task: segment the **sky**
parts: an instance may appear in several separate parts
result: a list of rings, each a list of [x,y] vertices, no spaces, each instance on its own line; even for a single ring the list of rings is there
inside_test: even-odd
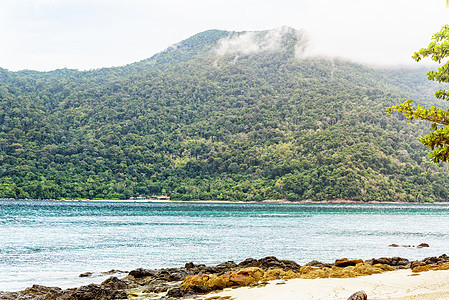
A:
[[[309,41],[311,55],[324,55],[347,58],[357,62],[380,66],[406,66],[418,64],[411,59],[414,52],[428,45],[433,34],[449,23],[449,11],[444,0],[235,0],[24,0],[0,0],[0,67],[13,71],[27,69],[45,71],[63,68],[86,70],[123,65],[146,59],[170,46],[195,34],[210,29],[219,29],[233,31],[254,31],[270,29],[285,25],[306,31]]]

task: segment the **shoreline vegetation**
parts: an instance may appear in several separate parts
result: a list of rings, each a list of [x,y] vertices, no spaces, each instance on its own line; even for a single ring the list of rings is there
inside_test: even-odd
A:
[[[395,201],[361,201],[342,199],[336,199],[315,201],[311,200],[293,201],[285,199],[279,199],[256,201],[243,201],[221,200],[169,200],[147,199],[26,199],[4,198],[0,198],[0,201],[51,201],[74,202],[105,202],[128,203],[214,203],[227,204],[250,203],[269,203],[276,204],[274,203],[285,204],[411,204],[409,205],[420,204],[430,205],[434,204],[439,205],[449,205],[449,202],[417,202]]]
[[[14,292],[0,291],[0,300],[23,299],[176,299],[194,298],[196,299],[309,299],[346,299],[363,288],[369,299],[426,299],[430,296],[434,299],[447,299],[449,292],[449,257],[444,254],[438,257],[431,257],[413,261],[399,257],[371,259],[367,260],[341,258],[332,263],[325,263],[314,260],[302,266],[291,260],[280,260],[272,256],[259,259],[249,258],[239,263],[229,261],[213,266],[190,262],[179,268],[153,269],[140,268],[127,272],[112,270],[108,272],[111,276],[100,284],[91,284],[75,288],[62,289],[58,287],[35,285],[22,291]],[[93,273],[88,272],[78,275],[82,277],[90,277]],[[126,276],[118,278],[119,273]]]

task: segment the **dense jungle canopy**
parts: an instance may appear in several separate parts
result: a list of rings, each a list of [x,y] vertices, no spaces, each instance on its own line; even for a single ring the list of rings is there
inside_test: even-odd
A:
[[[212,30],[200,33],[146,60],[122,67],[83,71],[64,69],[48,72],[0,70],[0,198],[75,198],[124,199],[134,196],[167,193],[175,200],[226,200],[259,201],[268,199],[311,200],[349,199],[359,201],[447,201],[449,193],[448,165],[433,164],[419,138],[430,130],[426,124],[416,123],[408,124],[404,116],[384,113],[387,107],[411,97],[423,105],[433,105],[431,96],[437,87],[426,79],[426,69],[374,69],[344,60],[324,58],[308,58],[302,54],[304,40],[302,32],[283,27],[280,32],[231,32]]]

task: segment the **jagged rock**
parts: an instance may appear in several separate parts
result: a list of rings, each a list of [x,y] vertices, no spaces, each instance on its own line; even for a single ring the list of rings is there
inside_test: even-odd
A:
[[[137,279],[145,278],[149,277],[161,279],[167,281],[180,281],[184,280],[187,276],[193,274],[189,269],[181,268],[172,268],[153,270],[139,268],[130,272],[129,271],[129,276],[132,276]]]
[[[188,275],[191,275],[191,272],[185,269],[171,268],[169,269],[162,269],[154,271],[155,275],[153,276],[170,281],[181,281],[185,279]]]
[[[3,300],[21,300],[24,298],[21,298],[18,292],[6,292],[0,291],[0,299]]]
[[[420,266],[429,265],[435,265],[444,264],[449,262],[449,257],[445,254],[442,255],[438,257],[428,257],[424,259],[421,261],[415,261],[411,263],[410,268],[414,269],[415,268]]]
[[[422,261],[412,261],[410,264],[410,268],[412,269],[418,267],[418,266],[422,266],[426,265],[426,263]]]
[[[351,295],[347,300],[367,300],[368,298],[367,293],[362,290],[360,291],[359,291]]]
[[[435,264],[442,263],[442,261],[437,257],[429,257],[422,260],[425,264]]]
[[[184,294],[181,289],[182,288],[174,288],[172,289],[171,289],[167,292],[166,297],[180,298],[184,296]]]
[[[39,285],[33,285],[32,287],[28,288],[27,288],[22,292],[23,294],[38,295],[45,295],[50,292],[59,291],[57,292],[62,291],[62,289],[58,287],[50,287]]]
[[[379,264],[382,264],[389,265],[390,261],[388,258],[383,257],[381,258],[375,259],[375,258],[368,260],[367,260],[364,262],[368,263],[372,265],[381,263]]]
[[[71,299],[80,300],[100,300],[121,299],[127,299],[127,293],[122,290],[115,290],[107,289],[98,285],[94,284],[88,284],[90,285],[80,287],[72,294]]]
[[[146,269],[140,268],[133,270],[129,272],[129,275],[134,277],[137,278],[141,278],[151,276],[155,276],[155,274],[153,270]]]
[[[279,260],[275,257],[274,256],[270,256],[258,260],[259,264],[259,267],[265,269],[283,268],[285,267],[285,263]]]
[[[17,300],[19,296],[17,292],[6,292],[0,291],[0,299],[3,300]]]
[[[101,286],[105,288],[116,290],[120,290],[127,289],[128,286],[127,286],[126,282],[125,282],[121,280],[116,277],[110,277],[101,283]]]
[[[93,275],[93,273],[91,272],[86,272],[81,274],[80,273],[79,277],[89,277]]]
[[[434,265],[439,264],[443,264],[447,262],[449,262],[449,257],[445,254],[442,255],[438,257],[429,257],[422,260],[422,263],[425,264],[430,264]]]
[[[428,245],[430,244],[425,243],[422,243],[418,245],[417,248],[431,247]]]
[[[392,260],[392,264],[394,264],[396,266],[404,266],[404,267],[409,265],[410,263],[410,261],[408,259],[399,257],[393,257]]]
[[[280,268],[284,270],[284,271],[291,270],[296,271],[294,272],[299,272],[299,271],[301,267],[300,265],[293,261],[287,260],[280,260],[273,256],[269,256],[258,260],[251,258],[249,258],[238,264],[238,267],[244,268],[251,267],[256,267],[260,268],[264,270]]]
[[[58,287],[50,287],[38,285],[34,285],[28,288],[23,291],[17,292],[0,292],[0,299],[5,300],[28,300],[35,299],[37,300],[56,299],[62,295],[63,295],[62,289]]]
[[[306,264],[306,266],[317,267],[329,267],[329,268],[333,266],[333,264],[320,262],[321,261],[312,260],[312,261]]]
[[[387,257],[380,257],[382,258],[366,260],[365,262],[370,264],[373,265],[379,264],[386,265],[394,267],[402,268],[406,268],[410,265],[410,261],[407,259],[399,257],[385,258]]]
[[[399,245],[395,244],[392,244],[388,245],[388,247],[401,247]]]
[[[234,270],[235,266],[237,266],[238,265],[234,265],[234,267],[230,267],[222,265],[216,265],[218,266],[214,266],[204,267],[200,269],[193,269],[192,272],[194,274],[214,274],[221,275],[227,272]]]
[[[249,267],[257,267],[258,265],[258,261],[256,259],[250,258],[248,258],[238,264],[238,267],[244,268]]]
[[[185,264],[185,270],[189,275],[202,274],[208,273],[205,270],[207,267],[203,264],[196,265],[192,262]]]
[[[220,269],[219,269],[215,266],[208,266],[203,268],[202,268],[199,273],[200,274],[215,274],[220,273]]]
[[[139,289],[143,292],[146,293],[160,293],[169,291],[171,289],[175,288],[179,288],[179,283],[165,282],[158,280],[157,280]]]
[[[444,255],[439,256],[440,259],[446,262],[449,262],[449,256],[446,255],[446,254],[442,254]]]
[[[237,264],[233,261],[228,261],[226,262],[222,262],[224,263],[218,264],[215,268],[219,271],[216,273],[224,273],[226,272],[231,271],[237,267]]]
[[[196,285],[192,287],[192,291],[199,294],[205,294],[210,292],[211,290],[210,288],[204,285]]]

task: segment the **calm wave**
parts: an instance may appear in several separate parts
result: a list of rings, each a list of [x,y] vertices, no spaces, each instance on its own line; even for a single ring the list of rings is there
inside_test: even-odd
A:
[[[83,279],[77,276],[87,271],[98,272],[118,269],[127,271],[140,267],[148,268],[179,267],[190,261],[197,263],[214,264],[229,260],[240,261],[248,257],[259,258],[270,255],[304,264],[314,259],[329,262],[342,257],[366,259],[385,256],[401,256],[411,259],[420,259],[449,252],[449,206],[441,205],[276,204],[164,203],[59,202],[35,201],[0,201],[0,286],[0,290],[20,290],[33,284],[54,285],[65,287],[74,286],[97,280],[102,282],[102,277]],[[431,248],[390,248],[388,244],[417,245],[423,242],[430,244]]]

